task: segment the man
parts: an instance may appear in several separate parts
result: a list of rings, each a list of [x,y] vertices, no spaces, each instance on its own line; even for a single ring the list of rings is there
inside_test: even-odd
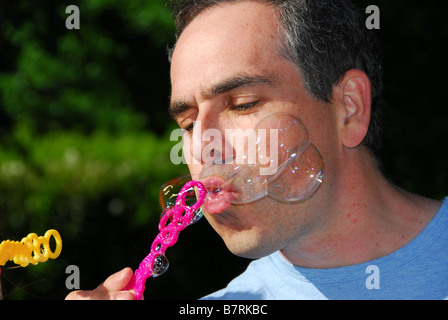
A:
[[[380,68],[370,34],[359,15],[346,1],[313,1],[198,0],[182,2],[175,8],[179,34],[171,59],[172,90],[170,111],[180,127],[194,133],[194,123],[201,121],[201,129],[252,128],[267,115],[282,111],[300,119],[308,130],[310,139],[322,155],[325,168],[324,180],[318,191],[307,201],[292,204],[279,202],[266,197],[250,204],[232,205],[221,212],[204,214],[211,225],[223,239],[230,251],[237,255],[255,259],[244,273],[232,281],[228,287],[207,297],[217,299],[438,299],[448,297],[448,205],[409,193],[389,183],[380,172],[374,154],[377,145],[381,91]],[[119,290],[125,287],[132,273],[129,268],[109,277],[97,290],[90,292],[74,292],[67,298],[132,298],[133,292]],[[188,164],[193,179],[198,179],[203,162]]]

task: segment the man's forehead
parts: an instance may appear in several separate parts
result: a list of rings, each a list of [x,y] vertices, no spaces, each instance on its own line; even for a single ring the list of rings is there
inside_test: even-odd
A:
[[[179,47],[185,45],[189,47],[196,44],[202,44],[206,46],[216,45],[220,44],[230,46],[229,42],[233,42],[233,46],[241,45],[250,39],[243,39],[247,37],[259,40],[268,39],[272,40],[279,32],[279,23],[275,16],[276,9],[271,5],[266,3],[255,1],[232,1],[222,4],[216,5],[204,10],[189,23],[180,35],[174,51]]]
[[[204,11],[188,25],[180,36],[174,50],[171,62],[171,74],[172,92],[170,101],[172,106],[177,105],[176,110],[184,110],[187,104],[194,104],[195,100],[199,93],[206,97],[221,91],[226,91],[231,87],[257,83],[272,84],[274,72],[270,68],[276,58],[284,56],[280,54],[281,43],[276,35],[279,29],[272,13],[273,7],[264,3],[253,1],[236,1],[213,7]]]

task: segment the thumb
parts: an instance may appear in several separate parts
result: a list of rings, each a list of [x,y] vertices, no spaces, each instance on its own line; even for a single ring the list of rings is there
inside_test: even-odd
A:
[[[106,279],[97,289],[98,290],[111,291],[119,291],[123,289],[124,289],[131,279],[133,275],[133,272],[131,268],[127,267],[113,274]]]

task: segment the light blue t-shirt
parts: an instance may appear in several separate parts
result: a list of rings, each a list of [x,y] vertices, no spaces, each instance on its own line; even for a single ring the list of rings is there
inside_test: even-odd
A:
[[[254,299],[259,300],[266,299],[270,300],[281,299],[285,300],[298,299],[399,299],[403,300],[412,299],[448,299],[448,196],[436,215],[422,232],[408,244],[396,251],[384,257],[364,263],[346,267],[323,269],[310,269],[295,266],[289,262],[278,252],[254,261],[250,263],[246,271],[230,282],[226,288],[205,297],[203,299]]]

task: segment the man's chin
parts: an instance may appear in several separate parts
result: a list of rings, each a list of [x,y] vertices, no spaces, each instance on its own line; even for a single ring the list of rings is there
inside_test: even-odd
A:
[[[254,259],[258,259],[266,256],[271,254],[277,250],[275,249],[268,249],[264,244],[254,242],[253,240],[250,242],[239,239],[225,239],[224,237],[224,241],[229,251],[233,254],[239,257],[243,258]]]

